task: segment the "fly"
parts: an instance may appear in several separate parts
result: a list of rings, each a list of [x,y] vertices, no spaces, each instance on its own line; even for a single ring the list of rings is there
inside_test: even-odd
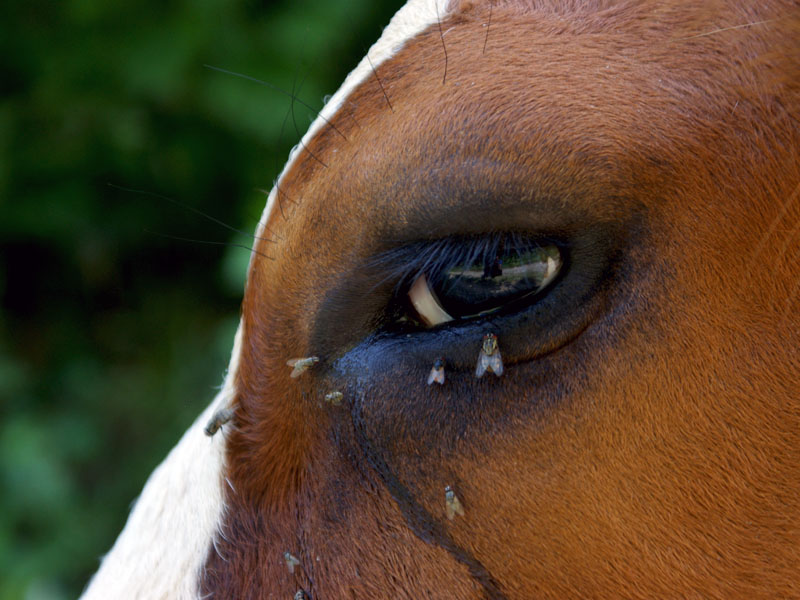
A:
[[[290,574],[293,574],[295,570],[295,567],[300,566],[301,564],[300,560],[289,552],[287,550],[284,554],[284,560],[286,564],[288,570]]]
[[[503,372],[503,364],[497,341],[497,335],[490,333],[484,335],[475,373],[476,377],[480,378],[488,371],[495,374],[498,378]]]
[[[234,414],[234,408],[224,408],[216,412],[206,426],[204,431],[207,436],[213,436],[223,425],[231,420]]]
[[[333,391],[325,394],[325,400],[334,406],[340,406],[342,402],[343,398],[343,393],[339,391]]]
[[[444,358],[437,358],[428,376],[427,380],[427,384],[430,385],[435,382],[441,385],[443,385],[445,381],[444,364]]]
[[[310,367],[319,362],[319,358],[315,356],[304,358],[298,358],[287,360],[287,366],[293,367],[290,377],[297,378],[310,368]]]
[[[464,516],[464,510],[460,501],[450,486],[445,487],[446,514],[448,519],[453,520],[456,515]]]

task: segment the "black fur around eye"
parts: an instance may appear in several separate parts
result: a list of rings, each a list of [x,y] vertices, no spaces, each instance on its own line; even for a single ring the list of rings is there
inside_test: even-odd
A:
[[[449,367],[474,369],[474,353],[470,349],[487,333],[494,333],[502,342],[504,360],[512,362],[559,346],[579,334],[600,311],[612,285],[621,251],[629,241],[619,230],[628,225],[617,221],[592,223],[582,228],[567,224],[556,228],[489,232],[445,235],[430,240],[403,234],[383,234],[371,251],[366,251],[325,291],[314,325],[314,342],[319,354],[342,356],[357,347],[371,356],[373,368],[386,368],[414,358],[426,363],[439,356],[446,357]],[[436,312],[428,313],[423,306],[415,307],[409,295],[415,284],[430,293],[421,295]]]

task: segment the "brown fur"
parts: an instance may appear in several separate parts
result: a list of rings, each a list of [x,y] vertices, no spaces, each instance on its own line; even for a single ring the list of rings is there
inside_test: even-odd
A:
[[[392,108],[374,78],[360,85],[333,121],[348,140],[325,127],[308,147],[327,167],[304,153],[283,180],[281,190],[294,201],[287,219],[276,210],[269,225],[280,241],[256,248],[277,260],[254,257],[243,308],[244,328],[236,424],[228,444],[228,508],[224,527],[207,562],[203,591],[224,598],[291,598],[300,587],[314,598],[800,598],[800,117],[800,10],[794,2],[494,2],[487,39],[488,2],[464,2],[441,24],[448,61],[446,82],[440,29],[434,25],[376,70]],[[584,259],[603,257],[602,276],[534,328],[520,321],[497,332],[507,371],[501,379],[471,376],[483,331],[468,331],[455,341],[435,333],[390,343],[370,337],[391,294],[391,285],[375,285],[364,266],[370,257],[405,240],[517,229],[585,238]],[[448,358],[447,385],[427,387],[424,379],[437,355]],[[296,380],[289,377],[288,358],[318,355],[322,361]],[[466,514],[447,520],[443,488],[454,488]],[[345,404],[335,408],[322,400],[333,388],[345,392]],[[290,575],[282,557],[287,550],[303,565]]]

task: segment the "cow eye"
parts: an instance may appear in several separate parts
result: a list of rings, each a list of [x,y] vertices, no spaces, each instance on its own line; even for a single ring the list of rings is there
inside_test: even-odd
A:
[[[516,236],[493,236],[487,239],[470,240],[458,251],[449,251],[449,257],[443,260],[433,261],[434,265],[419,272],[406,292],[413,311],[412,319],[427,327],[434,327],[451,321],[474,319],[505,310],[512,310],[535,300],[558,276],[563,264],[562,252],[557,244],[530,240]]]

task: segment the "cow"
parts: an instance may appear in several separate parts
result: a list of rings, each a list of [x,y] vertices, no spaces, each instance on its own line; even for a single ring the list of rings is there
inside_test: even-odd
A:
[[[795,1],[690,0],[409,0],[324,108],[296,148],[271,192],[256,236],[231,362],[222,390],[149,479],[119,538],[84,593],[86,599],[131,598],[787,598],[800,598],[800,6]]]

